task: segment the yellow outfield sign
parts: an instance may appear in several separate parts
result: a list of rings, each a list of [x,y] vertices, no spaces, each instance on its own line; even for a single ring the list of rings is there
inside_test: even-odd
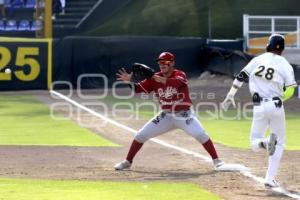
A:
[[[0,37],[0,90],[20,90],[43,89],[50,89],[52,81],[52,39],[32,39],[18,38]]]

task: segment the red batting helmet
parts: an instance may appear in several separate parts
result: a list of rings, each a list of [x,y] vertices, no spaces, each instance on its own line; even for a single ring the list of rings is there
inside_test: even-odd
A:
[[[168,52],[162,52],[157,59],[157,61],[162,60],[174,61],[175,59],[175,57],[172,53]]]

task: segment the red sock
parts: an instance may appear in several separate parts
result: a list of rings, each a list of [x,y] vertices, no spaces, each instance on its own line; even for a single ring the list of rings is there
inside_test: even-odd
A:
[[[133,140],[133,141],[130,148],[128,153],[127,156],[126,160],[127,160],[132,163],[133,159],[138,151],[140,150],[143,145],[143,143],[140,143],[135,140]]]
[[[219,158],[218,157],[218,156],[213,143],[210,138],[208,141],[203,144],[202,144],[205,149],[210,155],[212,158],[213,159]]]

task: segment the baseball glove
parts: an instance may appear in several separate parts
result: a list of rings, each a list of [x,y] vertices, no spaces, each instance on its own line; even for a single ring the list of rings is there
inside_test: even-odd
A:
[[[132,66],[133,77],[133,81],[137,82],[145,79],[150,79],[154,74],[155,73],[154,70],[146,65],[139,63],[134,63]]]

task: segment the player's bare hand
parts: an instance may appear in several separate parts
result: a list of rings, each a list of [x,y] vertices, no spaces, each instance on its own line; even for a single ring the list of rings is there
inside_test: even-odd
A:
[[[123,68],[119,70],[117,74],[116,72],[117,80],[119,81],[123,81],[127,83],[130,83],[132,78],[133,73],[131,73],[125,72],[127,71]]]
[[[234,96],[230,95],[227,95],[223,102],[221,104],[221,108],[225,111],[227,111],[231,104],[232,104],[234,108],[236,108],[235,99],[234,101]]]
[[[167,78],[156,75],[153,75],[152,78],[157,82],[165,84],[167,80]]]

